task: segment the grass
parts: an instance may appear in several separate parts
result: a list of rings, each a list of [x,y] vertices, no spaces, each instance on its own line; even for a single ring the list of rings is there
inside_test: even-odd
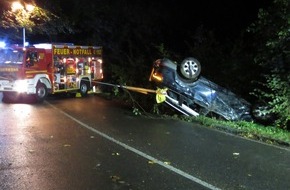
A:
[[[183,116],[179,116],[180,119],[189,122],[198,122],[204,126],[211,127],[209,128],[214,128],[228,132],[247,138],[262,141],[269,144],[281,145],[282,146],[290,147],[290,132],[276,127],[270,126],[266,126],[255,123],[254,122],[238,121],[232,122],[234,121],[224,121],[206,117],[204,116],[193,117]]]

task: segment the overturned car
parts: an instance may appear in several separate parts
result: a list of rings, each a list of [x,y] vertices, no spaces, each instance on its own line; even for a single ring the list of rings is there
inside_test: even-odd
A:
[[[149,80],[155,83],[160,88],[167,88],[166,103],[182,113],[189,116],[195,116],[199,115],[212,116],[232,121],[243,120],[248,121],[252,121],[257,119],[262,120],[265,116],[263,111],[257,108],[256,110],[252,110],[252,105],[244,99],[239,97],[229,90],[222,87],[200,75],[201,70],[201,66],[199,61],[193,57],[189,57],[184,59],[181,63],[176,63],[167,58],[159,59],[154,62],[153,65]]]

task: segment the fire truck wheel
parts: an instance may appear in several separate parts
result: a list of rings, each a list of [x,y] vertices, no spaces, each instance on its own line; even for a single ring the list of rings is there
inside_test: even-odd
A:
[[[36,87],[36,93],[35,95],[36,101],[40,103],[43,102],[46,97],[48,93],[47,87],[42,83],[40,82],[39,81]]]
[[[87,96],[88,90],[89,88],[88,83],[84,82],[81,82],[80,87],[80,92],[82,97],[83,97]]]

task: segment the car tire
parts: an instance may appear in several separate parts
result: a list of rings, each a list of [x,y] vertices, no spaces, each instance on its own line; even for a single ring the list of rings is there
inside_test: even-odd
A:
[[[189,58],[185,58],[177,67],[177,70],[180,77],[182,77],[182,80],[183,78],[185,82],[192,82],[198,79],[199,76],[201,72],[201,66],[200,62],[196,59],[192,57],[187,57]]]
[[[264,123],[272,122],[270,121],[274,118],[273,115],[274,114],[268,113],[269,109],[269,107],[264,103],[259,102],[259,103],[254,104],[252,107],[251,113],[254,119],[259,122]]]
[[[40,103],[44,101],[48,94],[48,90],[46,86],[46,85],[40,82],[39,81],[36,87],[36,91],[35,98],[38,103]]]

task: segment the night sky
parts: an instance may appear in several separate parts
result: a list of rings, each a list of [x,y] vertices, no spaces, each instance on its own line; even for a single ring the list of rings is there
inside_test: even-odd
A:
[[[209,29],[212,29],[221,35],[235,35],[248,26],[257,18],[259,8],[266,8],[273,1],[269,0],[251,0],[253,1],[245,0],[221,0],[217,1],[209,0],[205,0],[198,2],[186,2],[180,3],[180,1],[170,0],[172,1],[168,1],[172,3],[170,6],[177,16],[175,17],[177,18],[174,22],[181,28],[193,28],[193,26],[202,25]],[[179,2],[177,6],[177,2]]]

